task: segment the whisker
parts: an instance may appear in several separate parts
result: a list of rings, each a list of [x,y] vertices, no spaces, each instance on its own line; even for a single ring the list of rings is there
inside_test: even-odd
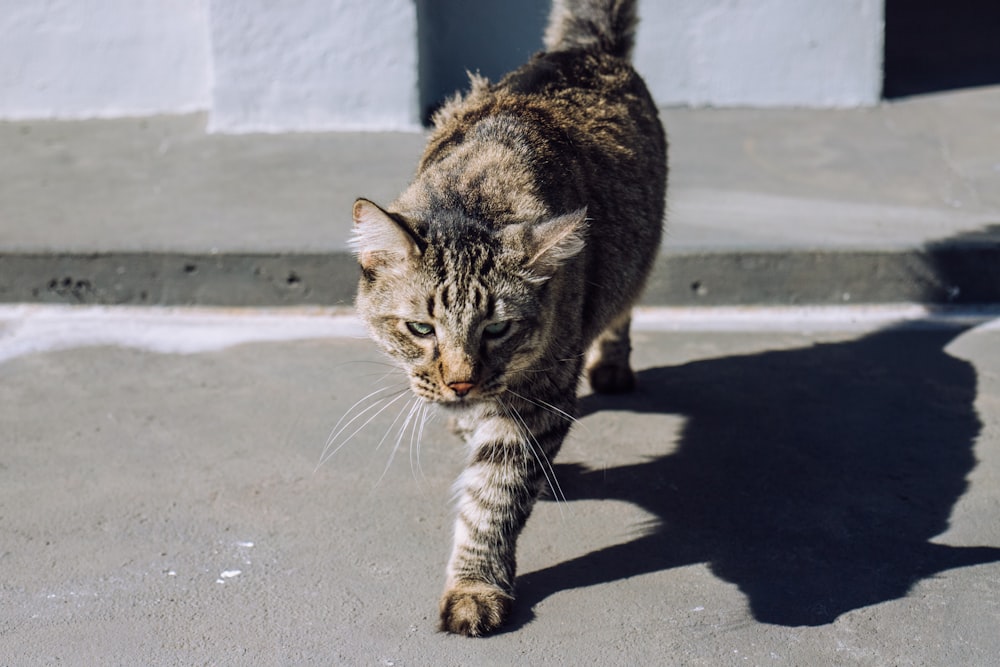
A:
[[[410,447],[410,461],[411,473],[415,481],[419,482],[425,479],[420,463],[420,447],[423,434],[423,430],[427,420],[429,405],[421,401],[411,434]]]
[[[502,406],[509,416],[514,419],[525,438],[525,443],[528,449],[538,464],[557,504],[563,512],[559,501],[563,503],[567,502],[566,498],[556,477],[554,469],[540,444],[531,432],[525,421],[516,408],[503,402],[498,399],[498,403]]]
[[[412,407],[412,402],[416,398],[412,398],[404,404],[397,415],[393,420],[376,446],[375,451],[379,449],[386,440],[393,429],[408,408]],[[408,420],[401,425],[401,430],[406,428],[405,427]]]
[[[336,436],[339,432],[338,429],[342,423],[352,412],[356,408],[363,402],[384,391],[400,386],[399,384],[392,386],[381,387],[371,392],[357,401],[349,408],[344,413],[335,425],[331,431],[331,435],[327,438],[326,447],[329,447],[331,443],[335,440]],[[375,405],[382,399],[375,400]],[[350,422],[343,426],[348,426]]]
[[[372,490],[374,491],[381,483],[390,468],[401,443],[403,436],[415,413],[419,408],[421,403],[420,399],[412,399],[416,402],[408,402],[401,411],[400,416],[409,406],[409,411],[404,421],[397,434],[396,443],[391,452],[388,460],[379,478],[375,483]]]
[[[396,363],[363,359],[357,359],[338,363],[332,367],[338,369],[343,367],[355,365],[366,365],[380,367],[388,369],[381,373],[373,372],[364,374],[359,377],[366,378],[377,377],[376,383],[383,381],[388,378],[397,373],[405,375],[407,370],[402,366]]]
[[[424,430],[431,413],[431,406],[425,403],[422,407],[420,421],[416,441],[416,466],[422,480],[426,478],[422,470],[420,459],[420,451]]]
[[[357,405],[353,406],[341,419],[328,438],[321,457],[321,461],[325,460],[327,452],[332,445],[336,442],[340,435],[356,421],[372,410],[377,408],[392,397],[391,395],[377,398],[369,405],[355,414],[349,421],[340,426],[341,421],[354,410]],[[400,391],[397,396],[405,393]]]
[[[399,369],[391,369],[387,371],[375,371],[357,376],[360,379],[378,378],[373,382],[377,383],[388,379],[396,373]]]
[[[512,406],[505,406],[508,410],[508,415],[512,416],[518,424],[519,429],[525,437],[528,450],[536,460],[557,503],[561,500],[565,502],[565,497],[561,490],[555,477],[554,471],[548,461],[543,450],[517,409]]]
[[[549,373],[559,365],[577,360],[586,358],[588,352],[585,351],[571,356],[552,360],[554,362],[543,367],[533,368],[520,368],[513,371],[512,372],[528,374]]]
[[[421,418],[418,431],[416,443],[416,460],[417,470],[421,478],[426,481],[426,477],[422,469],[421,458],[420,458],[425,428],[428,423],[436,416],[435,407],[432,403],[425,403],[422,408]]]
[[[578,424],[587,428],[580,420],[567,412],[555,406],[540,399],[535,399],[524,396],[506,387],[507,392],[516,397],[563,418],[573,424]]]
[[[403,397],[407,395],[407,389],[402,389],[393,397],[382,397],[359,413],[344,425],[330,438],[317,466],[317,469],[332,457],[357,434],[389,407],[395,403]],[[329,449],[337,440],[342,432],[366,413],[382,404],[386,402],[360,426],[356,429],[340,443],[337,447],[327,453]]]

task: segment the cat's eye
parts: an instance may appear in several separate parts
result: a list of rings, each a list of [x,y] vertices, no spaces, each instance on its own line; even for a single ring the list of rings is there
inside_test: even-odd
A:
[[[413,335],[420,337],[428,337],[434,333],[434,327],[428,323],[408,321],[410,322],[406,322],[406,326]]]
[[[491,338],[499,338],[506,334],[510,328],[511,323],[508,319],[507,321],[495,322],[484,327],[484,336]]]

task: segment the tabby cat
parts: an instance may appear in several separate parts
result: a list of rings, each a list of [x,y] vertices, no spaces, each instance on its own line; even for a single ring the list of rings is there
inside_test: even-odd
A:
[[[435,114],[433,130],[412,184],[386,209],[362,198],[354,203],[354,247],[362,269],[356,306],[378,346],[406,370],[413,393],[447,411],[469,450],[469,463],[458,481],[457,519],[440,610],[440,629],[474,637],[497,629],[509,614],[514,598],[516,541],[539,493],[553,482],[551,462],[568,432],[577,403],[578,382],[585,364],[594,391],[623,392],[633,389],[629,337],[630,313],[656,257],[661,238],[666,176],[666,140],[653,100],[629,61],[637,19],[634,0],[555,0],[545,35],[545,50],[495,84],[471,75],[471,90],[450,100]]]

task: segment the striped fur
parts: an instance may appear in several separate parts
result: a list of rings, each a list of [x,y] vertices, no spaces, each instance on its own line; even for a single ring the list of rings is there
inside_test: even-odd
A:
[[[442,630],[473,636],[493,631],[504,621],[513,604],[516,540],[540,492],[547,488],[559,495],[551,464],[570,428],[585,356],[592,388],[599,391],[629,391],[635,383],[629,363],[629,313],[647,277],[660,243],[666,178],[666,141],[651,97],[625,57],[631,48],[635,21],[634,2],[621,0],[556,0],[546,35],[547,50],[495,84],[473,76],[471,90],[442,107],[413,183],[386,209],[364,199],[355,203],[355,247],[362,270],[356,305],[376,343],[407,370],[414,394],[453,413],[455,429],[469,446],[469,464],[457,483],[457,518],[439,616]]]

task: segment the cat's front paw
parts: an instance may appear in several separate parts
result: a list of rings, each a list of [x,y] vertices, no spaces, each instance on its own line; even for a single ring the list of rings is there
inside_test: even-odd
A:
[[[474,637],[480,636],[496,630],[506,619],[513,605],[513,597],[499,587],[479,581],[458,581],[445,591],[440,603],[440,629],[451,633]]]
[[[633,392],[636,386],[636,381],[634,373],[630,367],[611,364],[598,364],[588,368],[588,380],[593,390],[598,393],[607,394],[619,394]]]

